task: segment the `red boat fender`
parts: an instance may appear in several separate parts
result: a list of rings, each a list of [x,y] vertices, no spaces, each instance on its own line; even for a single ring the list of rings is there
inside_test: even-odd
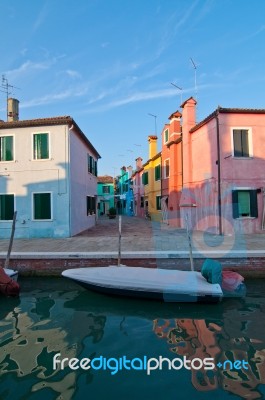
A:
[[[224,270],[223,272],[222,270],[222,288],[227,291],[233,291],[237,289],[244,280],[244,278],[239,274],[237,272]]]
[[[18,296],[20,291],[20,288],[18,283],[11,278],[5,273],[4,269],[0,267],[0,293],[1,293],[7,296]]]

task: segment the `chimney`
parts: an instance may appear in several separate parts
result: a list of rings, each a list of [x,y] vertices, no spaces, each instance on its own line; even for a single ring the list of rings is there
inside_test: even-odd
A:
[[[8,105],[7,103],[8,111],[7,115],[8,117],[8,122],[18,121],[19,119],[19,101],[16,99],[12,98],[8,98]]]
[[[131,178],[132,174],[133,167],[131,165],[127,167],[127,171],[128,171],[129,178]]]
[[[183,108],[182,119],[183,123],[183,127],[187,127],[188,131],[193,127],[196,125],[196,104],[197,104],[196,100],[192,97],[189,98],[189,99],[184,102],[181,106]]]
[[[180,121],[182,114],[178,111],[176,111],[176,112],[170,115],[168,119],[170,120],[170,131],[171,133],[175,133],[180,135],[181,133],[181,128]]]
[[[151,135],[149,137],[148,135],[149,149],[149,159],[153,158],[157,153],[157,136]]]
[[[139,157],[135,160],[136,162],[136,169],[137,171],[141,169],[142,167],[142,163],[143,159],[140,157]]]

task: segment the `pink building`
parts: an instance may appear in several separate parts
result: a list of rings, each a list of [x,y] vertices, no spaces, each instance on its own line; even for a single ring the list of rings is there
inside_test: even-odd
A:
[[[184,226],[183,220],[184,214],[188,215],[193,229],[212,232],[218,234],[255,233],[265,231],[265,213],[264,209],[265,181],[265,109],[257,109],[218,108],[201,122],[196,125],[196,101],[191,98],[183,103],[182,123],[183,167],[183,188],[180,201],[182,224]]]
[[[131,179],[132,179],[133,184],[134,202],[134,212],[135,216],[142,217],[144,217],[144,186],[142,182],[142,176],[144,169],[142,163],[143,159],[139,156],[136,160],[136,169],[132,175]]]

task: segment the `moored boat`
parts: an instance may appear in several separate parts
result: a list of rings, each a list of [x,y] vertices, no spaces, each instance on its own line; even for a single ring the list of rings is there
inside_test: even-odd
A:
[[[217,302],[224,296],[220,284],[211,284],[202,276],[200,272],[159,269],[137,267],[115,266],[108,267],[96,267],[71,269],[63,271],[62,276],[73,280],[87,289],[107,294],[112,294],[121,296],[145,298],[162,300],[166,302]]]
[[[0,267],[0,293],[1,293],[7,296],[18,296],[20,291],[20,288],[18,282],[17,284],[18,272],[8,268],[4,268]]]

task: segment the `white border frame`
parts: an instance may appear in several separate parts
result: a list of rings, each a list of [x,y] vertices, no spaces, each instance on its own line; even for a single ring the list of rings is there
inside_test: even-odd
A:
[[[13,137],[13,160],[6,161],[2,160],[4,161],[0,161],[1,165],[3,163],[11,163],[16,161],[15,152],[15,135],[13,134],[0,134],[0,137],[11,137],[9,136]]]
[[[253,148],[252,131],[252,127],[240,126],[234,126],[230,128],[230,132],[231,144],[232,157],[236,159],[249,159],[253,158]],[[248,136],[249,152],[249,156],[247,157],[239,157],[234,155],[234,150],[233,131],[235,130],[248,130]]]
[[[50,161],[52,159],[51,154],[51,132],[49,131],[35,131],[37,132],[32,132],[31,146],[32,152],[32,161],[36,162],[41,161]],[[34,156],[34,135],[38,135],[39,134],[48,134],[48,141],[49,147],[48,145],[49,151],[49,158],[41,159],[35,159]]]

